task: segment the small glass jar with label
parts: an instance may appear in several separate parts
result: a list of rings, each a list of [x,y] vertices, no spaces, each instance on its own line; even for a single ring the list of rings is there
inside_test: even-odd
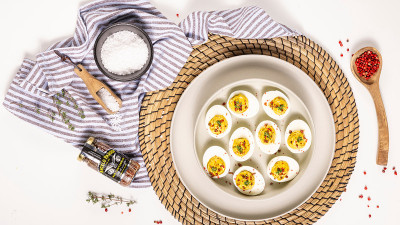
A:
[[[129,186],[133,180],[136,174],[140,167],[140,165],[135,161],[123,154],[118,152],[114,149],[106,144],[101,142],[97,140],[93,137],[89,137],[89,138],[84,145],[80,154],[77,160],[84,162],[91,168],[97,171],[116,182],[123,186]]]

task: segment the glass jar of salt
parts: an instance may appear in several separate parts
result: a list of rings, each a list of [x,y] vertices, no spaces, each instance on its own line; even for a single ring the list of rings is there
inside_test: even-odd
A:
[[[78,157],[78,160],[84,162],[91,168],[99,172],[107,177],[123,186],[128,186],[133,180],[140,166],[137,162],[129,158],[125,155],[116,151],[116,150],[104,143],[97,140],[93,137],[89,137],[84,145],[80,154]]]

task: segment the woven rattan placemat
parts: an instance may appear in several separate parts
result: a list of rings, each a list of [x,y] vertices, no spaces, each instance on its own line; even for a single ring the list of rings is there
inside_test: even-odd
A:
[[[303,36],[256,40],[235,39],[211,34],[208,42],[195,48],[173,84],[168,88],[155,92],[148,93],[143,100],[140,116],[139,139],[142,152],[153,187],[161,202],[174,217],[184,224],[312,224],[324,215],[344,191],[355,165],[359,135],[359,129],[357,109],[351,88],[341,69],[326,51],[309,39]],[[275,219],[263,221],[240,221],[224,217],[210,210],[195,199],[188,191],[180,180],[174,167],[169,146],[171,122],[176,105],[185,89],[192,80],[204,70],[214,64],[227,58],[247,54],[260,54],[276,57],[291,63],[302,70],[311,77],[324,93],[333,113],[336,132],[336,139],[335,152],[331,167],[325,179],[316,192],[306,202],[296,209]]]

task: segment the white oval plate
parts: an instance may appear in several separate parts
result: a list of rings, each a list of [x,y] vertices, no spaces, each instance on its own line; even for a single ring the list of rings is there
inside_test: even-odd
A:
[[[171,138],[170,142],[173,161],[178,174],[188,191],[200,202],[210,209],[225,216],[241,220],[264,220],[279,216],[294,209],[306,201],[322,183],[330,167],[335,147],[335,131],[332,113],[324,95],[315,83],[302,71],[296,67],[282,60],[273,57],[256,55],[245,55],[227,59],[210,67],[192,81],[181,97],[175,110],[171,125]],[[283,134],[286,127],[292,120],[298,118],[305,120],[311,128],[313,135],[312,146],[306,153],[294,155],[290,153],[282,142],[281,152],[276,155],[264,155],[257,147],[252,157],[241,164],[256,167],[264,177],[266,184],[265,190],[259,196],[246,196],[239,193],[233,185],[231,173],[226,178],[218,180],[212,179],[204,172],[201,160],[205,150],[212,145],[218,145],[228,151],[228,140],[232,132],[240,126],[246,126],[253,132],[259,122],[267,119],[276,122]],[[208,108],[215,104],[221,104],[225,102],[230,93],[239,89],[243,89],[255,94],[260,103],[262,95],[267,90],[280,90],[288,96],[292,106],[290,114],[281,121],[274,120],[267,116],[260,105],[260,110],[253,119],[234,119],[230,133],[220,140],[212,139],[205,130],[204,117]],[[270,180],[265,170],[268,162],[277,155],[287,155],[296,159],[300,165],[300,172],[294,180],[283,184],[274,183],[270,186]],[[238,163],[231,159],[231,172],[238,168]]]

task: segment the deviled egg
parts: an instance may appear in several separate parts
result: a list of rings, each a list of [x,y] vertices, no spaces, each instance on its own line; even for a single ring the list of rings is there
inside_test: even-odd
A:
[[[279,120],[283,119],[289,112],[291,107],[290,106],[290,102],[286,95],[279,91],[268,91],[263,94],[262,99],[262,106],[267,115],[274,119]]]
[[[258,113],[259,109],[259,103],[255,96],[247,91],[239,90],[234,92],[229,96],[227,103],[228,102],[227,106],[229,111],[235,116],[241,118],[248,118],[252,117]]]
[[[278,127],[274,122],[267,120],[265,120],[260,123],[257,127],[255,135],[256,137],[256,141],[260,148],[262,152],[266,153],[267,154],[273,154],[278,151],[279,147],[280,147],[281,137],[281,133]]]
[[[257,195],[261,193],[264,189],[265,185],[265,182],[263,177],[259,171],[252,167],[248,166],[242,166],[236,170],[233,176],[233,182],[235,186],[242,194],[249,195]]]
[[[229,150],[230,154],[235,160],[240,162],[249,159],[252,155],[254,151],[254,147],[255,143],[254,138],[252,133],[249,129],[244,127],[240,127],[234,131],[230,138],[229,145]]]
[[[267,172],[269,176],[273,181],[278,182],[286,182],[291,180],[298,174],[299,170],[299,165],[296,160],[290,157],[284,156],[279,156],[274,158],[268,163],[267,168]]]
[[[220,105],[214,105],[207,111],[205,119],[206,128],[207,128],[209,134],[213,137],[218,139],[223,137],[230,132],[232,125],[232,119],[230,114],[226,108]]]
[[[312,136],[311,131],[309,127],[305,121],[298,119],[297,120],[293,120],[288,126],[286,129],[285,134],[285,141],[288,148],[291,152],[296,153],[301,153],[307,151],[311,145]]]
[[[208,175],[213,178],[221,178],[227,175],[229,171],[230,167],[230,160],[227,152],[222,148],[218,146],[210,146],[205,152],[203,156],[203,166]]]

